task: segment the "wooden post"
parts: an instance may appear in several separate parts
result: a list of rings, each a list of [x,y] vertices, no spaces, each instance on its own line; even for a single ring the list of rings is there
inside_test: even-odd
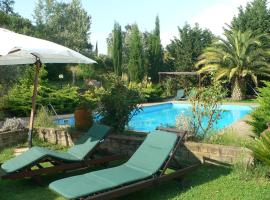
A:
[[[34,121],[34,117],[36,108],[36,104],[37,90],[38,84],[39,72],[41,67],[41,63],[40,60],[37,60],[35,64],[35,73],[34,84],[32,100],[32,106],[30,118],[29,124],[28,141],[28,145],[30,149],[32,146],[32,136]]]

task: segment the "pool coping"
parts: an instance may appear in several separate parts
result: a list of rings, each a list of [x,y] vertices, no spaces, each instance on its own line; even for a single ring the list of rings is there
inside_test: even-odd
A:
[[[186,101],[182,100],[184,101],[171,101],[161,102],[149,103],[145,103],[138,105],[141,106],[145,107],[152,106],[166,104],[171,104],[169,103],[178,104],[190,104],[190,102],[185,100]],[[231,105],[248,106],[258,106],[258,104],[256,103],[240,102],[224,102],[226,103],[222,103],[222,105]],[[74,114],[72,113],[70,114],[58,115],[58,118],[57,116],[53,116],[53,119],[56,120],[59,118],[60,119],[66,119],[72,117],[74,117]],[[235,123],[240,120],[242,119],[240,119],[235,122]]]

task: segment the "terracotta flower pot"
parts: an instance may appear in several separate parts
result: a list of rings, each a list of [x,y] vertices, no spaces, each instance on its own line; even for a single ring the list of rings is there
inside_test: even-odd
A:
[[[86,108],[76,108],[75,113],[74,111],[75,124],[75,128],[81,130],[86,130],[90,128],[92,126],[93,122],[92,116],[92,112]]]

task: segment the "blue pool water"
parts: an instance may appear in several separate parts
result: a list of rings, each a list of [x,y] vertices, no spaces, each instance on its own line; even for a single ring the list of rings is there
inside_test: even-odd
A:
[[[190,110],[191,107],[190,104],[181,104],[165,103],[167,104],[162,104],[150,106],[143,107],[142,111],[135,115],[129,123],[127,129],[132,130],[144,132],[149,132],[155,130],[157,126],[175,126],[177,115],[178,117],[181,113],[185,115],[190,115],[191,111]],[[222,129],[228,126],[247,115],[252,111],[252,107],[248,106],[228,105],[223,105],[219,108],[224,111],[222,112],[219,120],[214,126],[214,130]],[[60,125],[69,124],[70,126],[74,125],[74,117],[66,119],[62,119],[55,121]]]

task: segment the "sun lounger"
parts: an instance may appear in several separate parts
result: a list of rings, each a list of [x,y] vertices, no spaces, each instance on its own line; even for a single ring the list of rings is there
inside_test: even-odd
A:
[[[175,99],[175,100],[179,100],[184,99],[184,90],[182,89],[178,90],[177,89],[177,93]]]
[[[103,125],[94,124],[88,131],[80,137],[74,146],[70,148],[67,152],[57,152],[44,148],[38,147],[34,147],[25,152],[20,155],[13,158],[2,164],[0,170],[0,174],[1,178],[6,179],[18,179],[28,177],[32,177],[36,178],[43,174],[47,174],[61,172],[71,170],[79,169],[88,167],[92,165],[105,163],[111,161],[116,160],[122,157],[117,155],[113,156],[107,156],[100,158],[94,159],[95,151],[97,147],[111,131],[110,127]],[[50,162],[50,166],[46,165],[44,167],[44,163]]]
[[[115,198],[159,183],[178,178],[193,170],[201,164],[197,164],[177,170],[170,174],[165,174],[166,169],[169,167],[179,146],[185,134],[176,135],[176,134],[157,130],[149,134],[143,143],[127,162],[119,166],[71,177],[52,182],[49,186],[50,189],[63,196],[69,199],[98,199],[102,200]]]

